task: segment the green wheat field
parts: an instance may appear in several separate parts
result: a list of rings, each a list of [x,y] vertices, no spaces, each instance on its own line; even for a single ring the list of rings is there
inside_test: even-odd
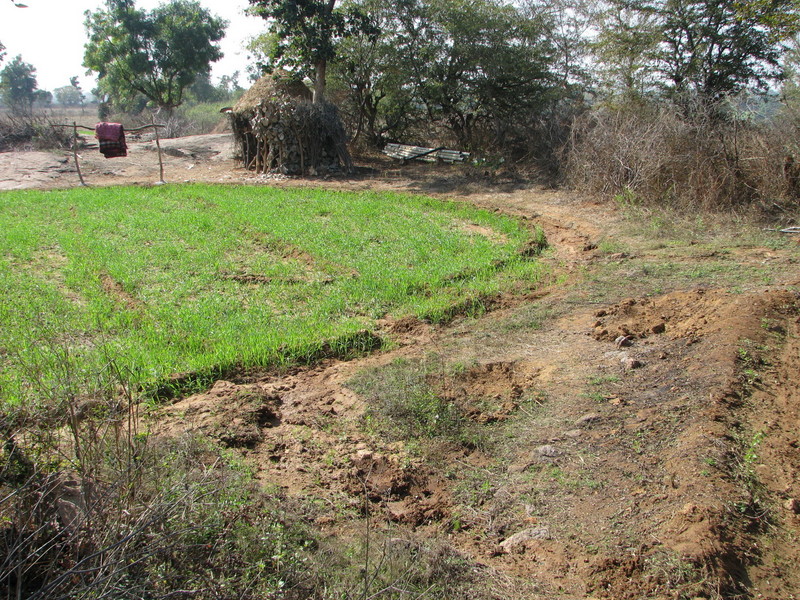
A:
[[[303,189],[276,189],[248,186],[173,185],[163,186],[3,192],[0,198],[0,395],[6,402],[49,397],[54,393],[85,394],[92,381],[103,381],[109,372],[124,372],[125,379],[145,389],[167,381],[171,374],[217,375],[231,370],[296,364],[326,355],[342,355],[376,348],[386,341],[378,335],[378,319],[413,316],[436,323],[484,311],[487,301],[501,293],[519,293],[535,288],[544,271],[533,250],[543,245],[542,232],[529,229],[517,220],[453,202],[389,193],[352,193]]]

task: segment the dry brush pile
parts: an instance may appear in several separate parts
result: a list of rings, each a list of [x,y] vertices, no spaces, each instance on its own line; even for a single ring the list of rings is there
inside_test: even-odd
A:
[[[42,114],[5,112],[0,114],[0,152],[15,150],[33,150],[57,148],[68,148],[71,143],[71,131],[67,128],[53,126],[55,122],[48,115]]]
[[[689,116],[673,105],[605,108],[587,113],[576,121],[567,151],[567,170],[569,183],[579,189],[592,193],[615,196],[624,202],[661,204],[684,210],[742,210],[757,208],[762,212],[785,212],[796,206],[800,195],[800,160],[796,143],[797,123],[782,117],[770,120],[720,118],[718,113],[697,111]]]

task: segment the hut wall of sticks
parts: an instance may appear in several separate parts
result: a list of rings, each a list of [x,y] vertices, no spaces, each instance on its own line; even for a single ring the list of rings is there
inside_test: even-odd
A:
[[[352,170],[352,161],[346,146],[346,135],[335,106],[327,102],[313,104],[311,90],[303,83],[293,78],[286,72],[279,72],[261,78],[245,93],[229,113],[238,155],[245,168],[253,169],[258,173],[278,172],[296,175],[315,174],[338,169]]]

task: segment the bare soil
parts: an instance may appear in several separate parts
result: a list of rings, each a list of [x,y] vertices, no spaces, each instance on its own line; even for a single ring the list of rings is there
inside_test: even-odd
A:
[[[544,228],[550,248],[543,258],[552,270],[543,288],[531,298],[508,298],[486,316],[435,326],[409,319],[383,323],[383,334],[395,342],[391,349],[350,361],[329,360],[283,372],[242,373],[217,382],[210,389],[157,409],[150,428],[160,436],[198,430],[241,452],[261,481],[291,496],[320,499],[322,508],[309,516],[325,536],[348,538],[357,535],[368,512],[377,533],[442,540],[495,584],[494,598],[797,598],[800,594],[800,313],[798,247],[768,234],[746,239],[745,225],[728,224],[729,244],[701,231],[675,234],[652,226],[652,214],[631,218],[614,206],[539,187],[512,175],[424,165],[400,166],[378,158],[363,161],[359,175],[309,179],[259,178],[233,166],[229,134],[165,140],[166,180],[400,190],[443,196],[519,216]],[[420,366],[438,395],[458,407],[477,432],[470,441],[415,439],[393,441],[369,428],[369,404],[349,384],[356,374],[396,364],[399,358]],[[0,189],[65,187],[78,184],[73,162],[58,153],[0,153]],[[80,166],[91,185],[148,184],[158,181],[158,161],[151,142],[131,143],[129,158],[108,160],[85,152]]]

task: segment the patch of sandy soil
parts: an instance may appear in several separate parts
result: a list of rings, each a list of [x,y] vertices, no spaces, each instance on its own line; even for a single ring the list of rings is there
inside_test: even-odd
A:
[[[780,265],[779,282],[765,287],[752,282],[736,292],[692,279],[656,293],[599,303],[574,292],[573,285],[610,260],[626,261],[626,254],[610,257],[597,251],[598,239],[616,236],[624,227],[614,207],[539,188],[510,177],[502,180],[474,179],[435,166],[402,167],[374,158],[354,177],[277,181],[279,185],[322,185],[350,189],[392,189],[446,196],[521,217],[543,228],[551,248],[544,258],[554,270],[551,283],[533,297],[508,303],[479,320],[458,320],[447,326],[433,326],[411,319],[382,323],[382,334],[396,342],[392,350],[349,361],[328,360],[287,371],[231,375],[205,391],[161,407],[153,417],[152,431],[159,436],[198,430],[241,452],[262,481],[291,495],[319,498],[330,508],[314,516],[318,530],[332,536],[353,535],[366,501],[383,530],[444,539],[473,564],[515,580],[535,581],[535,598],[754,598],[787,599],[797,597],[800,586],[800,400],[797,384],[800,367],[800,273],[792,252],[760,247],[737,249],[732,257],[739,265]],[[418,440],[397,443],[371,434],[364,420],[367,403],[347,384],[358,371],[383,368],[399,358],[429,360],[432,354],[444,365],[427,376],[440,396],[460,408],[467,419],[501,434],[490,444],[448,444],[420,453]],[[233,166],[228,134],[168,140],[167,181],[265,182]],[[67,187],[76,183],[72,164],[55,154],[0,155],[0,184],[4,187]],[[130,160],[84,157],[84,174],[94,184],[151,183],[157,179],[157,159],[149,143],[132,144]],[[520,325],[532,309],[553,315],[535,326]],[[695,254],[690,259],[700,263],[711,258]]]
[[[161,140],[165,182],[177,183],[196,181],[221,183],[245,181],[254,177],[245,171],[233,169],[233,146],[231,133],[192,136]],[[128,136],[128,157],[106,159],[96,148],[83,148],[78,155],[79,166],[85,182],[90,185],[153,184],[159,181],[160,176],[157,146],[152,139],[137,141],[136,137]],[[10,152],[0,153],[0,188],[5,190],[30,188],[47,189],[78,186],[80,183],[72,151],[65,150],[54,152]],[[87,138],[87,142],[91,143],[93,138]]]

